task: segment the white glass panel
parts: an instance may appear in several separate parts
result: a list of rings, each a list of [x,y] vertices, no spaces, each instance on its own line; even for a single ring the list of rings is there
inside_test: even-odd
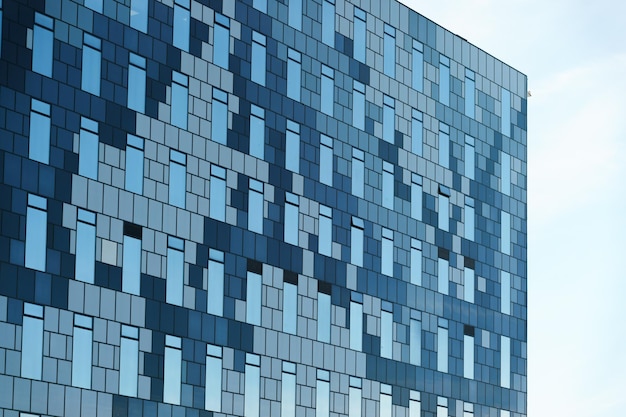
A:
[[[262,278],[259,274],[248,272],[247,275],[247,284],[246,307],[246,322],[250,324],[260,325],[261,319],[262,282]]]
[[[179,349],[171,347],[166,347],[165,350],[164,365],[164,369],[163,402],[171,404],[179,405],[181,396],[181,380],[182,374],[181,370],[182,364],[182,351]]]
[[[348,417],[362,417],[362,389],[354,387],[349,387],[349,412]]]
[[[421,402],[416,400],[410,400],[409,405],[409,417],[421,417]]]
[[[380,417],[392,417],[392,396],[388,394],[382,394],[381,392],[380,399]]]
[[[393,355],[393,316],[391,312],[383,311],[381,313],[381,328],[380,332],[381,336],[381,357],[392,359]]]
[[[510,363],[511,359],[510,344],[510,338],[501,335],[501,386],[505,388],[510,388]]]
[[[282,381],[281,404],[281,417],[296,417],[296,375],[291,373],[286,372],[282,372]]]
[[[362,347],[363,319],[363,305],[355,302],[350,302],[350,348],[354,350],[361,351]]]

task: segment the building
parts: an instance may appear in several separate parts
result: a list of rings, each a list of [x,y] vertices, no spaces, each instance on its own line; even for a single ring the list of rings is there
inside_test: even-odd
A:
[[[2,0],[1,4],[0,126],[0,416],[274,416],[517,417],[526,415],[526,76],[395,1],[335,0]]]

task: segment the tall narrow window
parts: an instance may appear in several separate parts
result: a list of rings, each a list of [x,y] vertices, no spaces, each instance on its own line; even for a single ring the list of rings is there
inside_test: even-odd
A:
[[[381,357],[392,359],[393,357],[393,318],[392,307],[391,303],[387,302],[383,302],[383,310],[381,311],[380,330],[380,335],[381,339],[380,343]]]
[[[421,329],[422,331],[421,321],[412,318],[410,321],[409,336],[410,359],[410,363],[414,365],[421,366]]]
[[[333,142],[332,138],[322,134],[320,137],[320,161],[319,170],[320,182],[329,186],[333,186]]]
[[[391,96],[384,95],[383,106],[383,139],[388,142],[393,144],[395,142],[394,138],[395,132],[395,101]]]
[[[168,236],[167,263],[166,288],[166,302],[172,304],[183,306],[183,286],[184,264],[184,240],[172,236]]]
[[[329,207],[320,204],[319,209],[319,227],[318,250],[320,254],[328,256],[332,256],[332,209]]]
[[[412,173],[411,182],[411,217],[417,220],[422,221],[422,181],[423,183],[422,177],[417,174]]]
[[[317,372],[316,399],[316,407],[315,417],[330,417],[330,375],[329,371],[318,369]]]
[[[360,198],[364,198],[364,181],[365,179],[364,152],[358,149],[353,148],[353,153],[351,174],[352,180],[352,194]]]
[[[412,122],[411,126],[412,146],[412,152],[418,156],[422,156],[423,148],[423,113],[413,108],[412,113]]]
[[[450,62],[449,58],[442,55],[440,55],[439,72],[439,101],[443,104],[447,106],[449,105],[450,95]]]
[[[413,39],[412,54],[412,88],[420,92],[424,91],[423,90],[424,67],[423,44]]]
[[[465,402],[464,404],[464,408],[463,417],[473,417],[474,413],[473,414],[474,409],[473,404]]]
[[[302,26],[302,20],[303,10],[302,12],[303,4],[303,0],[289,0],[288,5],[288,24],[292,27],[297,30],[301,30]]]
[[[33,32],[32,51],[32,71],[48,77],[52,77],[53,59],[53,38],[54,20],[50,17],[39,13],[35,13],[35,24]]]
[[[465,176],[470,179],[474,180],[475,166],[475,142],[474,138],[468,135],[465,135],[464,164],[464,168]]]
[[[436,417],[448,417],[448,402],[446,398],[442,397],[437,397],[437,412]]]
[[[98,154],[99,148],[98,127],[98,123],[90,119],[81,116],[81,127],[79,139],[79,175],[81,175],[96,180],[98,179]]]
[[[43,306],[28,303],[24,302],[22,336],[21,373],[22,378],[41,380],[42,376],[43,352],[43,340],[44,326],[43,322],[44,312]]]
[[[382,417],[392,417],[392,389],[391,385],[384,384],[380,384],[380,402],[379,407],[380,405],[379,416]]]
[[[210,191],[209,212],[209,216],[212,218],[223,222],[226,221],[226,170],[223,168],[216,165],[212,165],[211,168]]]
[[[49,164],[51,122],[50,121],[50,105],[32,98],[31,105],[29,139],[29,158],[45,164]]]
[[[47,230],[47,199],[29,193],[26,220],[25,262],[26,267],[42,271],[46,271],[46,252]]]
[[[501,110],[501,133],[506,136],[511,136],[511,94],[508,90],[502,89]]]
[[[91,9],[99,13],[102,13],[103,9],[103,0],[85,0],[84,4],[85,6],[86,7]]]
[[[101,69],[101,40],[85,32],[83,42],[82,65],[82,83],[81,85],[83,90],[99,97],[100,91]]]
[[[223,316],[224,284],[224,253],[214,249],[209,249],[208,273],[207,304],[207,313],[219,316]]]
[[[229,18],[219,13],[215,13],[215,18],[213,46],[213,63],[225,69],[229,69],[230,29],[230,22]]]
[[[284,225],[284,241],[293,245],[298,245],[299,225],[299,199],[297,195],[289,193],[286,193],[285,202]]]
[[[350,303],[350,349],[358,351],[362,351],[363,329],[363,303],[362,294],[352,293],[352,300]]]
[[[87,389],[91,388],[92,345],[92,318],[76,314],[74,316],[72,359],[72,385],[76,387]]]
[[[417,239],[411,239],[410,270],[411,274],[411,283],[418,286],[422,284],[422,243]]]
[[[463,358],[464,370],[464,377],[470,379],[474,379],[474,327],[469,325],[464,325],[464,338],[463,342],[464,350]]]
[[[449,231],[449,204],[450,192],[449,188],[441,185],[439,187],[439,200],[438,223],[438,227],[442,230]]]
[[[287,96],[293,100],[300,101],[301,95],[301,54],[293,49],[288,49],[287,76]]]
[[[501,192],[506,195],[510,195],[511,185],[511,156],[508,154],[503,152],[501,155]]]
[[[171,148],[170,153],[169,180],[169,204],[182,208],[185,208],[186,193],[186,155]]]
[[[261,321],[262,281],[262,276],[260,275],[261,271],[254,272],[248,270],[247,275],[246,311],[246,322],[255,325],[260,325]]]
[[[449,279],[449,267],[448,252],[444,250],[446,257],[438,257],[438,292],[443,294],[448,295]]]
[[[263,234],[264,205],[263,192],[263,183],[251,178],[249,181],[249,192],[248,196],[249,200],[248,209],[248,229],[251,231]]]
[[[471,303],[474,303],[475,281],[475,270],[466,266],[464,269],[464,300]]]
[[[180,404],[181,394],[182,364],[182,347],[181,338],[169,335],[166,335],[165,340],[164,368],[163,395],[163,402],[178,405]]]
[[[500,353],[501,367],[501,372],[500,376],[501,380],[501,386],[505,388],[510,388],[510,364],[511,360],[510,343],[510,338],[501,335],[501,349]]]
[[[287,121],[286,142],[285,151],[286,155],[285,164],[286,169],[299,174],[300,148],[300,126],[296,123],[289,120]]]
[[[124,235],[123,242],[122,279],[122,291],[136,295],[140,294],[141,253],[142,247],[142,227],[128,222],[124,222],[123,231]]]
[[[356,377],[350,376],[349,381],[349,408],[348,417],[362,417],[362,383],[361,379]]]
[[[330,47],[334,47],[335,29],[335,0],[322,0],[322,42],[330,46]]]
[[[267,13],[267,0],[253,0],[253,7],[258,10],[264,13]],[[246,417],[248,417],[247,414]]]
[[[175,0],[174,9],[173,38],[173,45],[182,50],[187,52],[189,51],[190,29],[190,0]]]
[[[96,214],[79,208],[76,234],[76,249],[75,276],[76,280],[82,281],[92,284],[94,283],[96,236]]]
[[[298,274],[288,271],[284,271],[283,280],[284,278],[283,291],[283,332],[291,334],[296,334],[297,325],[298,301]]]
[[[330,343],[331,335],[331,294],[332,288],[330,284],[319,281],[318,282],[317,313],[318,311],[317,320],[318,318],[317,327],[317,337],[320,342]]]
[[[249,140],[249,154],[260,159],[264,159],[265,135],[265,110],[255,105],[251,105],[250,129]]]
[[[464,230],[465,238],[469,240],[474,240],[475,230],[475,218],[474,199],[466,195],[465,200],[464,223]]]
[[[251,80],[256,83],[265,86],[266,70],[266,37],[258,32],[253,31],[252,36],[251,68]]]
[[[146,59],[136,54],[130,53],[129,61],[128,80],[128,96],[127,98],[128,108],[143,113],[145,110],[146,88]]]
[[[326,65],[322,65],[321,87],[320,102],[320,108],[322,112],[328,115],[333,116],[334,106],[334,70]]]
[[[127,396],[136,397],[138,388],[139,354],[138,328],[124,325],[122,325],[121,334],[120,349],[119,388],[119,394]]]
[[[353,122],[353,126],[358,129],[365,130],[365,85],[355,80],[354,79],[353,86],[353,105],[352,112]]]
[[[511,304],[511,282],[510,273],[501,270],[501,295],[500,293],[501,299],[501,312],[504,314],[510,314]]]
[[[391,26],[385,23],[384,28],[384,74],[388,76],[393,78],[395,77],[396,51],[396,30]]]
[[[394,168],[393,164],[383,161],[382,184],[382,203],[383,207],[393,210],[394,206]]]
[[[510,255],[511,243],[511,215],[508,213],[503,211],[501,214],[501,252],[507,255]]]
[[[393,276],[393,230],[384,228],[382,230],[381,257],[381,272],[385,275],[389,276]]]
[[[438,140],[439,143],[439,147],[438,151],[439,155],[439,165],[449,169],[449,161],[450,157],[449,146],[450,139],[449,138],[449,126],[444,124],[440,124],[440,128]]]
[[[410,391],[409,406],[409,413],[408,417],[421,417],[421,402],[420,393],[417,391]]]
[[[248,353],[246,354],[245,377],[244,417],[259,417],[260,399],[260,356]]]
[[[352,216],[351,233],[351,263],[357,266],[363,267],[364,231],[364,224],[363,220]]]
[[[148,25],[148,0],[131,0],[130,11],[130,26],[142,32],[147,33]]]
[[[144,157],[144,141],[143,139],[131,134],[127,134],[126,160],[125,167],[125,186],[126,190],[141,195],[143,192]]]
[[[282,366],[281,412],[281,417],[296,417],[296,363],[284,362],[283,361]]]
[[[448,372],[448,321],[444,319],[439,318],[439,321],[437,337],[437,370],[440,372]]]
[[[475,118],[475,75],[473,71],[466,69],[465,72],[465,115],[471,118]]]
[[[221,411],[222,384],[222,359],[223,355],[221,347],[207,344],[206,351],[206,363],[205,386],[205,409],[210,411],[219,412]]]
[[[353,32],[354,49],[353,53],[356,60],[364,63],[366,62],[367,32],[366,25],[366,12],[356,7],[354,9],[354,34]]]
[[[213,88],[213,94],[211,120],[211,139],[216,142],[225,145],[227,144],[228,112],[228,94],[225,92],[216,88]]]
[[[171,97],[171,124],[182,129],[187,129],[188,109],[188,77],[178,72],[174,71],[172,74]]]

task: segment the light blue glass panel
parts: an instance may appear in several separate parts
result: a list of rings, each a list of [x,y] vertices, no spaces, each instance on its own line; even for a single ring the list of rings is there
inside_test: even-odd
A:
[[[508,90],[502,89],[501,112],[501,133],[506,136],[511,136],[511,94]]]
[[[509,213],[502,212],[501,219],[501,252],[505,254],[510,255],[511,241],[511,218]]]
[[[50,121],[50,105],[33,99],[31,106],[30,120],[29,141],[29,158],[45,164],[49,164],[51,122]]]
[[[354,387],[350,386],[349,389],[349,408],[348,417],[362,417],[362,392],[361,388]]]
[[[422,284],[422,257],[421,242],[420,242],[412,238],[410,259],[411,265],[411,283],[418,286]]]
[[[228,113],[228,96],[226,92],[213,88],[213,95],[211,119],[211,139],[216,142],[225,145],[227,144]]]
[[[350,349],[358,351],[362,351],[363,315],[363,305],[355,302],[350,302]]]
[[[364,130],[365,126],[365,89],[364,85],[359,82],[355,80],[353,87],[353,107],[352,111],[353,121],[353,126],[359,129]]]
[[[296,334],[297,322],[297,315],[298,295],[297,286],[289,283],[284,283],[283,290],[283,332],[292,334]]]
[[[142,32],[147,33],[148,21],[148,0],[131,0],[130,15],[130,26]]]
[[[440,55],[439,76],[439,101],[443,104],[447,106],[449,105],[450,93],[450,75],[449,58]]]
[[[321,90],[320,103],[321,111],[326,114],[332,116],[334,108],[334,71],[330,68],[322,64]]]
[[[465,176],[470,179],[474,179],[475,167],[475,145],[474,147],[475,142],[473,137],[465,135],[465,151],[464,160]]]
[[[394,206],[394,175],[393,171],[394,169],[393,165],[389,163],[384,161],[383,163],[382,184],[382,203],[383,207],[393,210]]]
[[[181,392],[181,383],[182,351],[178,348],[165,346],[164,367],[163,402],[178,405],[180,404]]]
[[[92,388],[91,387],[92,346],[92,330],[80,327],[74,327],[73,342],[72,375],[72,386],[88,389]]]
[[[230,24],[229,20],[226,16],[216,13],[215,17],[213,51],[213,63],[227,70],[229,66],[230,31]]]
[[[464,377],[470,379],[474,379],[474,337],[466,335],[464,335],[464,352],[463,357],[464,373]]]
[[[173,82],[171,86],[171,124],[182,129],[187,129],[188,111],[188,78],[180,73],[173,72]]]
[[[438,221],[438,225],[441,230],[448,231],[449,229],[449,197],[439,193],[439,206]]]
[[[411,217],[421,221],[422,217],[422,178],[416,174],[412,174],[411,193]]]
[[[441,124],[438,138],[439,146],[438,152],[439,160],[439,165],[444,166],[442,167],[448,168],[449,166],[450,153],[449,146],[449,126]]]
[[[250,183],[248,213],[248,229],[251,231],[263,234],[264,203],[263,194],[263,183],[252,179],[250,179]]]
[[[464,270],[464,300],[471,303],[474,303],[475,279],[475,274],[473,269],[465,267]]]
[[[144,113],[145,109],[146,89],[146,69],[145,71],[146,63],[145,58],[130,53],[130,60],[128,76],[128,107],[133,110]]]
[[[139,360],[139,343],[137,339],[122,337],[121,339],[120,354],[120,367],[119,394],[127,396],[136,397],[137,395]]]
[[[292,201],[286,201],[285,205],[284,226],[284,241],[293,245],[298,245],[299,225],[298,219],[299,211],[297,200],[297,196],[293,195]]]
[[[207,313],[220,316],[224,315],[223,314],[224,284],[224,254],[221,252],[210,248],[209,255],[208,271],[207,306]]]
[[[287,372],[283,369],[282,376],[281,403],[281,417],[296,417],[296,404],[296,377],[295,373]],[[285,367],[286,363],[283,363],[283,367]],[[294,365],[294,372],[295,370],[295,363]]]
[[[410,320],[409,338],[410,356],[410,363],[417,366],[421,366],[421,322],[417,320]]]
[[[510,273],[503,271],[501,273],[501,295],[500,293],[501,299],[501,312],[504,314],[510,314],[511,302],[511,284]]]
[[[94,284],[95,259],[96,237],[95,214],[86,212],[93,217],[94,223],[90,223],[81,221],[77,221],[76,242],[76,251],[75,274],[76,280]],[[78,209],[79,212],[84,210]]]
[[[249,137],[250,137],[249,149],[250,155],[264,160],[265,134],[265,111],[261,108],[251,104],[250,131]]]
[[[382,387],[389,387],[389,391],[391,386],[381,384],[380,407],[379,417],[392,417],[392,399],[391,392],[385,393],[382,392],[384,388]]]
[[[448,372],[448,329],[439,327],[437,337],[437,370],[440,372]]]
[[[42,317],[33,317],[25,315],[23,319],[22,336],[21,372],[22,378],[41,380],[42,374],[43,346],[43,321]],[[39,306],[41,310],[41,314],[43,317],[43,309]]]
[[[438,292],[446,295],[448,294],[449,280],[449,261],[440,257],[438,260]]]
[[[288,24],[297,30],[301,30],[302,26],[302,6],[303,0],[288,0]]]
[[[88,124],[94,123],[96,130],[92,131],[83,128],[80,130],[79,143],[79,175],[96,180],[98,179],[98,162],[99,140],[97,132],[97,123],[88,120]]]
[[[123,253],[122,276],[122,291],[128,293],[138,295],[140,294],[141,253],[141,240],[125,235],[123,239]]]
[[[505,153],[501,153],[501,189],[502,193],[506,195],[510,195],[511,183],[511,156]]]
[[[381,311],[381,327],[380,331],[381,339],[381,357],[392,359],[393,355],[393,320],[392,313],[387,311]]]
[[[334,47],[335,29],[335,0],[322,0],[322,42],[330,46],[330,47]]]
[[[29,205],[27,209],[26,228],[25,255],[25,265],[26,267],[42,271],[46,271],[46,255],[47,223],[46,200],[41,197],[33,195],[28,195]]]
[[[182,208],[185,208],[186,193],[186,155],[174,150],[170,150],[169,182],[169,204]]]
[[[419,392],[413,391],[411,391],[411,396],[417,396],[417,398],[416,399],[412,398],[410,399],[409,404],[409,416],[407,417],[421,417],[421,403],[419,397]]]
[[[353,149],[352,168],[352,194],[360,198],[364,198],[364,173],[365,169],[364,164],[364,155],[363,151],[357,149]]]
[[[258,10],[264,13],[267,13],[267,0],[253,0],[253,7]]]
[[[355,7],[354,10],[354,32],[353,36],[354,42],[354,59],[363,63],[365,63],[366,59],[367,34],[366,29],[366,13],[362,10]]]
[[[205,386],[205,409],[210,411],[221,412],[222,383],[222,354],[221,347],[211,345],[207,345],[206,367]]]
[[[363,266],[363,228],[357,227],[353,225],[351,229],[351,263],[357,266]]]
[[[501,364],[500,376],[501,380],[501,386],[505,388],[510,388],[510,363],[511,359],[510,344],[510,338],[501,335],[501,350],[500,354]]]
[[[256,83],[264,86],[266,77],[266,37],[257,32],[253,32],[252,41],[251,64],[251,80]]]
[[[258,274],[248,271],[247,276],[246,308],[246,322],[250,324],[260,325],[261,315],[262,285],[262,276]]]
[[[2,23],[3,17],[2,4],[1,0],[0,1],[0,57],[1,55],[1,48],[2,44],[1,40],[2,36]]]
[[[465,211],[464,216],[464,226],[465,238],[469,240],[474,240],[475,228],[475,210],[473,204],[473,200],[466,197]]]
[[[414,109],[412,113],[411,135],[412,143],[412,152],[418,156],[422,156],[423,146],[423,113]]]
[[[173,45],[178,48],[184,51],[189,51],[190,27],[190,12],[188,9],[176,4],[174,7],[173,39]]]
[[[318,379],[316,389],[316,407],[315,417],[329,417],[330,413],[330,382]]]
[[[52,77],[53,60],[53,19],[40,13],[35,13],[35,25],[33,30],[32,53],[32,71],[45,76]]]
[[[143,146],[144,148],[144,142],[141,138],[128,134],[127,137],[126,157],[125,174],[125,187],[127,191],[130,191],[141,195],[143,192],[144,157]]]
[[[301,95],[301,54],[295,51],[296,50],[288,49],[287,76],[287,96],[293,100],[300,101]]]
[[[447,417],[449,416],[447,406],[447,402],[443,405],[438,404],[437,407],[437,412],[436,417]],[[442,398],[440,397],[438,397],[438,400]]]
[[[471,71],[466,69],[465,86],[465,115],[471,118],[475,118],[475,86],[474,73]]]
[[[260,368],[254,365],[246,364],[245,369],[245,382],[244,417],[259,417],[260,399]]]
[[[299,125],[291,121],[287,121],[286,144],[286,156],[285,165],[286,169],[294,172],[299,173],[300,149],[300,130]]]
[[[331,138],[325,135],[321,135],[320,144],[320,164],[319,168],[320,182],[329,186],[332,186],[333,182],[333,142]]]
[[[317,337],[320,342],[330,343],[331,331],[331,295],[319,292],[318,293],[318,310]]]
[[[395,60],[396,49],[395,28],[385,24],[384,43],[384,74],[390,77],[395,77],[395,72],[396,58]]]
[[[175,248],[169,247],[167,251],[167,265],[166,288],[166,302],[172,304],[182,306],[183,302],[183,285],[184,263],[184,252]],[[168,240],[176,239],[177,240],[181,240],[170,236]]]
[[[225,221],[226,213],[226,173],[225,169],[214,165],[211,167],[211,171],[209,203],[209,216],[214,219],[221,221]]]
[[[100,91],[101,69],[101,40],[85,33],[84,38],[82,58],[82,83],[81,85],[83,90],[99,97]]]
[[[393,232],[389,229],[383,229],[383,235],[381,245],[381,273],[388,276],[393,276]]]
[[[423,46],[420,42],[413,40],[412,59],[412,88],[420,92],[424,91],[423,90],[424,68]]]
[[[85,0],[84,4],[85,6],[86,7],[91,9],[99,13],[102,13],[103,7],[103,0]]]
[[[384,97],[383,116],[383,139],[388,142],[393,144],[395,141],[395,106],[394,99],[390,97],[385,95]]]
[[[319,229],[318,250],[320,254],[328,256],[332,256],[332,209],[326,206],[320,205],[319,225]]]

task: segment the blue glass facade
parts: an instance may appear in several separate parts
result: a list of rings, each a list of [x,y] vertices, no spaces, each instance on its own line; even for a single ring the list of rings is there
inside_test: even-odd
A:
[[[526,415],[527,369],[526,76],[395,1],[337,0],[60,0],[0,0],[0,416],[271,416],[518,417]]]

